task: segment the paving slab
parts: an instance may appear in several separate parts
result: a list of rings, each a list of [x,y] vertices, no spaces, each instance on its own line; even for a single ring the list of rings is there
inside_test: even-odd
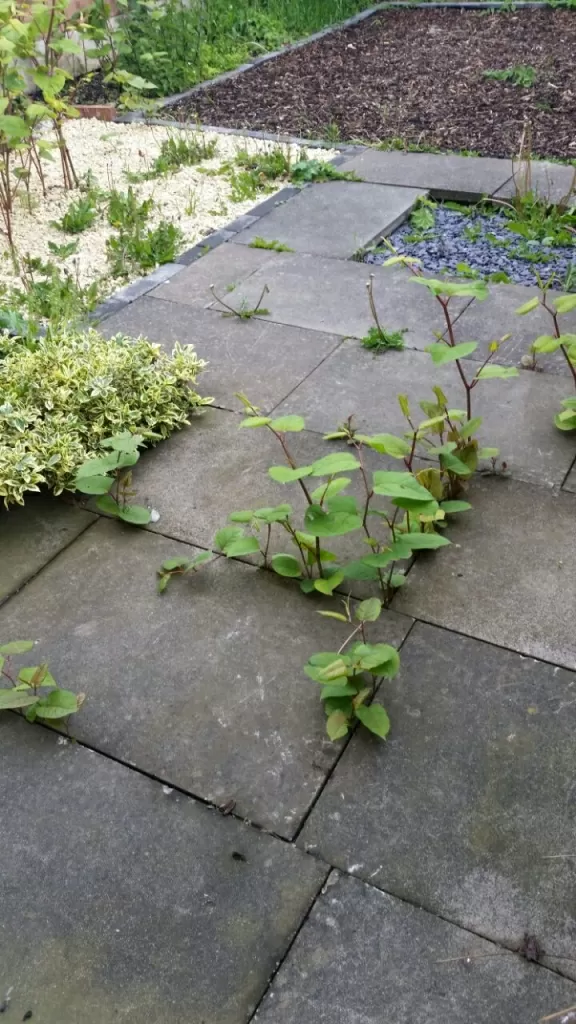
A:
[[[506,333],[512,335],[495,356],[494,361],[501,364],[521,366],[522,356],[531,356],[530,347],[539,336],[553,333],[553,326],[550,314],[540,307],[526,315],[515,315],[515,310],[530,299],[539,295],[537,287],[505,285],[490,285],[490,295],[485,301],[469,303],[455,323],[455,335],[458,342],[473,340],[480,342],[475,355],[484,359],[488,354],[490,341],[501,339]],[[572,378],[562,352],[557,352],[550,355],[538,355],[537,365],[540,369]],[[561,331],[576,333],[576,310],[560,317]],[[549,292],[549,298],[552,303],[557,292]]]
[[[567,478],[564,484],[564,489],[568,491],[576,494],[576,464],[572,469]]]
[[[576,618],[576,549],[574,542],[576,515],[576,497],[566,492],[555,495],[543,489],[508,480],[487,478],[474,480],[469,496],[474,508],[450,527],[451,547],[442,549],[443,560],[441,572],[437,565],[417,560],[404,593],[399,592],[394,605],[398,610],[526,654],[576,669],[576,637],[574,629]]]
[[[333,872],[266,996],[254,1020],[261,1024],[425,1024],[535,1024],[542,1015],[575,1003],[576,985],[511,953],[501,953],[499,947],[352,878]]]
[[[232,285],[236,286],[267,262],[270,256],[270,251],[235,247],[225,242],[179,272],[176,276],[149,292],[151,296],[177,302],[183,302],[192,307],[203,308],[213,301],[210,286],[214,285],[216,292],[226,298],[227,290]]]
[[[576,927],[576,878],[571,854],[576,820],[573,767],[576,751],[572,714],[576,696],[576,674],[419,622],[402,648],[400,674],[379,690],[393,725],[385,748],[358,732],[350,743],[298,840],[305,847],[334,865],[349,870],[382,889],[509,948],[519,948],[525,932],[535,936],[547,955],[546,964],[576,978],[576,963],[552,958],[573,956]]]
[[[341,171],[353,171],[366,181],[423,188],[432,191],[436,196],[450,199],[471,200],[495,193],[512,177],[511,161],[498,159],[422,153],[387,152],[374,149],[367,149],[341,165]]]
[[[22,506],[11,506],[8,510],[0,505],[0,602],[23,585],[60,551],[64,549],[97,518],[89,512],[78,509],[48,494],[31,494],[26,496],[26,504]]]
[[[323,432],[331,430],[353,413],[362,431],[403,433],[407,427],[396,398],[399,393],[407,394],[418,418],[418,401],[434,399],[431,387],[438,384],[443,388],[453,407],[465,408],[462,385],[456,368],[451,364],[436,367],[428,354],[414,350],[392,351],[376,356],[362,348],[357,341],[347,340],[279,406],[278,413],[298,412],[305,417],[310,428]],[[482,444],[499,447],[502,458],[515,478],[553,486],[561,485],[574,459],[574,441],[569,435],[554,428],[553,417],[566,393],[566,381],[560,376],[522,371],[516,379],[480,381],[473,394],[473,413],[485,419],[479,433]],[[472,360],[464,360],[470,379],[480,364]]]
[[[374,275],[374,297],[381,324],[388,329],[408,328],[405,340],[410,347],[423,348],[434,340],[433,331],[445,329],[445,322],[437,304],[424,289],[413,284],[411,277],[403,268],[370,266],[352,261],[342,261],[303,254],[277,254],[248,280],[227,296],[227,301],[237,309],[243,304],[254,308],[265,284],[270,288],[265,302],[270,314],[263,319],[343,336],[363,337],[374,324],[369,307],[366,288],[370,273]],[[453,305],[457,313],[469,303],[467,299]]]
[[[62,686],[88,694],[87,703],[74,723],[73,734],[94,747],[218,805],[235,799],[238,814],[290,838],[338,756],[339,748],[324,737],[325,722],[316,687],[303,673],[302,667],[315,650],[329,650],[343,641],[341,624],[315,614],[318,607],[330,607],[330,601],[309,601],[291,584],[270,573],[221,559],[192,578],[177,580],[162,597],[155,592],[155,571],[164,559],[198,550],[146,532],[126,529],[114,521],[101,521],[0,610],[0,635],[36,637],[38,659],[46,660]],[[400,644],[412,621],[391,612],[378,627],[378,638]]]
[[[282,842],[241,824],[77,744],[65,743],[53,733],[5,714],[0,722],[0,788],[3,813],[2,866],[2,917],[0,928],[1,995],[10,990],[6,1020],[37,1020],[47,1024],[100,1024],[117,1020],[132,1024],[148,1020],[160,1024],[245,1024],[327,872],[324,866]]]
[[[535,192],[552,203],[558,203],[569,197],[570,189],[574,190],[576,183],[574,177],[574,167],[546,161],[532,161],[530,169],[530,180],[529,187]],[[515,195],[517,187],[514,177],[510,179],[495,195],[499,198],[507,198]],[[518,184],[524,189],[522,174],[517,174]]]
[[[248,320],[229,318],[180,303],[145,297],[108,319],[102,326],[103,333],[109,337],[119,332],[134,336],[142,334],[171,351],[175,341],[195,345],[198,354],[209,362],[199,379],[198,386],[202,393],[214,397],[216,404],[224,408],[240,410],[242,405],[235,397],[236,392],[247,392],[264,411],[269,411],[293,390],[341,341],[340,337],[317,331],[268,323],[256,318]]]
[[[295,251],[345,259],[384,234],[389,234],[408,217],[418,199],[426,194],[425,190],[345,181],[333,181],[308,187],[288,203],[278,207],[236,237],[235,242],[248,245],[258,236],[270,241],[277,240],[287,245]]]

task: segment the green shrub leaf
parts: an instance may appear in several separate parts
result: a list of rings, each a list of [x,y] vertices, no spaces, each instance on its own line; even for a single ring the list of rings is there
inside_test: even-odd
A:
[[[27,707],[38,702],[39,698],[34,694],[27,692],[23,692],[16,689],[0,689],[0,710],[7,710]]]
[[[313,466],[308,466],[300,467],[293,469],[286,466],[274,466],[269,468],[268,473],[271,478],[276,482],[281,483],[288,483],[293,482],[311,475]]]
[[[505,379],[518,376],[519,370],[515,367],[510,367],[493,364],[488,364],[480,369],[476,375],[476,379]]]
[[[362,527],[362,518],[356,514],[343,511],[333,511],[325,512],[319,505],[310,505],[306,510],[304,518],[306,529],[315,537],[344,535]]]
[[[318,460],[311,466],[311,476],[331,476],[337,473],[353,470],[360,467],[360,461],[349,453],[333,453]]]
[[[271,563],[272,567],[277,574],[281,576],[295,578],[301,577],[302,571],[301,565],[297,558],[288,554],[277,554],[272,557]]]
[[[146,525],[150,522],[151,516],[150,510],[142,506],[134,505],[120,506],[117,515],[121,520],[134,525],[142,526]]]
[[[406,535],[406,541],[413,550],[431,550],[446,546],[451,543],[447,538],[440,534],[423,532],[419,533],[413,532]]]
[[[563,314],[576,309],[576,294],[569,294],[555,297],[554,302],[557,313]]]
[[[372,622],[377,620],[380,616],[382,609],[382,602],[377,598],[371,598],[360,603],[355,611],[355,618],[361,622]]]
[[[357,440],[378,452],[394,458],[401,458],[410,454],[411,446],[405,439],[386,433],[372,436],[360,435],[355,435]]]
[[[525,315],[537,308],[539,304],[539,297],[534,297],[520,306],[514,312],[519,315]]]
[[[329,738],[333,741],[335,741],[346,736],[349,730],[348,719],[347,715],[342,710],[335,710],[328,716],[326,725]]]
[[[34,648],[34,641],[13,641],[0,646],[0,653],[6,657],[26,653]]]
[[[305,427],[305,421],[302,416],[294,415],[273,419],[275,420],[270,421],[270,426],[279,433],[290,432],[301,432]]]
[[[458,344],[453,346],[440,342],[428,346],[426,350],[431,356],[434,363],[439,365],[464,358],[470,355],[479,347],[477,342],[472,341]]]
[[[224,551],[227,557],[239,557],[258,552],[260,548],[258,540],[254,537],[247,536],[232,540],[225,546]]]

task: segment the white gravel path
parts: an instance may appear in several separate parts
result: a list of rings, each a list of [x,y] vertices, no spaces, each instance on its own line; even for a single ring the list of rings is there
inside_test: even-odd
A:
[[[274,144],[248,137],[210,132],[205,137],[217,140],[216,157],[201,164],[184,168],[171,175],[132,185],[139,200],[152,196],[156,204],[148,222],[151,228],[163,219],[177,223],[184,235],[183,250],[252,208],[259,199],[236,202],[231,201],[229,179],[224,176],[206,176],[200,169],[216,169],[242,149],[252,152],[270,149]],[[49,241],[61,244],[75,240],[79,243],[78,252],[63,262],[63,266],[77,273],[82,285],[107,277],[102,294],[109,294],[127,280],[117,281],[110,278],[106,254],[106,239],[114,232],[103,215],[99,216],[93,227],[77,235],[66,234],[50,223],[60,219],[73,199],[79,198],[79,191],[65,191],[62,182],[58,155],[53,161],[44,161],[48,195],[45,200],[35,177],[31,189],[33,198],[32,213],[28,209],[24,195],[18,197],[15,212],[14,234],[18,253],[53,260],[48,248]],[[125,172],[147,171],[159,152],[163,138],[182,130],[135,124],[113,124],[90,119],[71,120],[66,126],[65,134],[77,175],[82,178],[89,170],[101,189],[126,191],[129,185]],[[0,264],[0,285],[21,285],[6,251]],[[307,151],[312,158],[329,160],[335,155],[334,151],[315,149]],[[297,157],[297,147],[292,147],[293,156]]]

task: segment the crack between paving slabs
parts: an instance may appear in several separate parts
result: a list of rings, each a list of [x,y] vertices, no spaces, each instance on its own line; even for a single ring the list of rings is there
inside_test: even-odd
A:
[[[4,606],[8,601],[22,591],[34,580],[51,564],[61,555],[65,552],[89,530],[93,528],[98,522],[101,517],[100,513],[92,513],[95,517],[94,521],[89,523],[66,544],[51,556],[37,571],[32,574],[19,586],[0,599],[0,608]]]

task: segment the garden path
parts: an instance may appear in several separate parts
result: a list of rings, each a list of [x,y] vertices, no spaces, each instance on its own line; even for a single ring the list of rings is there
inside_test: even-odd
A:
[[[443,378],[422,350],[439,324],[430,295],[412,286],[403,269],[374,267],[376,302],[386,326],[408,328],[405,350],[374,357],[357,342],[371,325],[365,294],[366,268],[351,259],[356,250],[399,222],[422,192],[467,199],[506,188],[512,174],[506,160],[356,152],[343,158],[368,181],[326,183],[269,202],[219,236],[220,245],[198,260],[198,251],[107,306],[104,333],[144,333],[161,344],[193,343],[210,364],[200,389],[215,396],[215,408],[143,457],[134,476],[139,500],[161,513],[149,529],[137,530],[42,495],[0,518],[0,636],[34,638],[60,684],[89,696],[72,727],[77,743],[6,713],[0,720],[0,892],[0,1000],[8,1023],[30,1017],[39,1024],[247,1024],[529,1024],[576,1001],[575,744],[576,668],[576,475],[573,439],[554,430],[552,413],[570,388],[557,363],[488,388],[479,406],[485,439],[500,446],[508,477],[480,477],[471,484],[472,509],[449,530],[453,546],[415,564],[409,582],[379,622],[380,637],[401,647],[401,673],[380,690],[393,724],[386,744],[356,732],[345,745],[328,743],[315,688],[301,671],[310,653],[341,643],[339,623],[312,614],[307,600],[286,581],[242,561],[215,566],[156,595],[153,572],[166,557],[207,546],[232,509],[276,503],[284,492],[264,472],[277,457],[261,431],[238,431],[240,406],[233,392],[244,391],[265,411],[299,411],[309,428],[294,439],[298,459],[318,450],[321,434],[352,413],[367,430],[398,431],[395,395],[400,389],[417,400]],[[495,286],[481,321],[478,306],[462,306],[457,330],[490,337],[529,326],[512,314],[533,292],[521,286]],[[246,320],[223,318],[208,291],[211,284],[231,303],[253,305],[266,283],[268,315]],[[293,253],[249,248],[254,235],[285,242]]]

